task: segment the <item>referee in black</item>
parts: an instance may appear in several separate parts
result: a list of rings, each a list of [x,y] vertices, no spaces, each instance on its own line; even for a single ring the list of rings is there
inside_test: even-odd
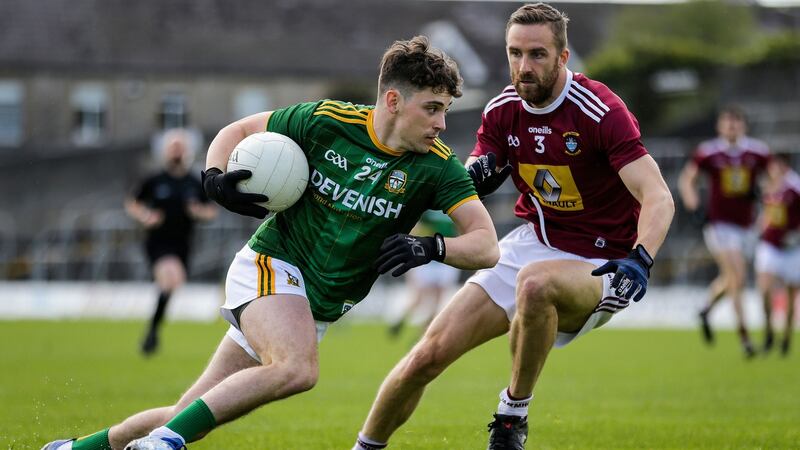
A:
[[[217,208],[207,199],[199,179],[189,173],[193,153],[190,148],[190,134],[184,129],[173,129],[165,132],[161,141],[161,153],[163,168],[157,173],[146,178],[125,201],[125,208],[128,214],[146,229],[145,248],[159,292],[157,304],[141,345],[141,350],[146,357],[157,350],[159,342],[158,330],[171,294],[186,282],[191,239],[195,222],[211,220],[217,215]]]

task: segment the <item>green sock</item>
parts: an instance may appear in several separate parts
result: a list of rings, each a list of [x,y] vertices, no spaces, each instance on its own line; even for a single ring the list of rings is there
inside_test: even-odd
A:
[[[197,399],[179,413],[164,426],[180,435],[187,442],[191,442],[202,433],[210,431],[216,427],[216,421],[211,411],[202,399]]]
[[[109,429],[104,429],[104,430],[79,438],[73,442],[72,447],[73,450],[112,450],[108,437]]]

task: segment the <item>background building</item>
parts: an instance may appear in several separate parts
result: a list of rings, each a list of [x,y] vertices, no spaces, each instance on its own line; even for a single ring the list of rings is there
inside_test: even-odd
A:
[[[247,114],[322,97],[366,103],[374,102],[378,58],[392,41],[424,33],[459,62],[467,89],[450,114],[444,140],[464,159],[471,149],[483,105],[509,82],[503,47],[503,24],[518,2],[319,0],[264,2],[256,0],[79,1],[7,0],[0,2],[0,206],[0,279],[74,280],[143,279],[149,277],[138,244],[139,229],[124,215],[121,202],[129,186],[156,158],[151,149],[164,129],[183,126],[198,132],[198,170],[202,165],[205,146],[222,126]],[[640,5],[560,3],[573,20],[570,30],[571,69],[586,72],[617,89],[641,122],[645,142],[674,190],[678,171],[698,141],[712,135],[716,106],[733,101],[743,104],[750,114],[752,133],[779,150],[798,150],[800,139],[800,61],[794,49],[800,49],[800,8],[769,8],[753,4],[724,5],[703,16],[686,5]],[[655,282],[704,282],[713,275],[713,266],[700,241],[699,229],[680,209],[654,274]],[[225,213],[200,229],[193,266],[195,275],[206,280],[221,279],[233,253],[257,226],[257,221]],[[660,33],[659,43],[691,38],[694,32],[710,46],[695,53],[657,55],[647,48],[647,26],[631,27],[642,16],[671,29],[678,23],[690,28]],[[740,49],[749,49],[756,35],[785,39],[748,59],[737,60],[711,46],[720,35],[719,46],[727,50],[725,29],[712,26],[719,23],[746,24],[752,31]],[[489,203],[501,234],[515,224],[510,208],[517,197],[510,182]],[[628,55],[633,62],[619,64],[618,54]],[[706,22],[687,24],[687,17]],[[694,47],[680,40],[683,49]]]

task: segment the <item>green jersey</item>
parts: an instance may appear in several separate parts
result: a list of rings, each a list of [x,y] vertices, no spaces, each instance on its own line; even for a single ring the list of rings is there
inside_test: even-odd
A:
[[[289,209],[276,213],[261,225],[248,243],[254,251],[288,261],[301,270],[314,319],[333,322],[366,296],[378,275],[374,264],[384,239],[397,233],[408,233],[426,209],[442,210],[448,214],[466,201],[477,199],[470,177],[455,155],[438,138],[427,154],[399,152],[380,143],[373,128],[373,107],[334,101],[322,101],[295,105],[272,113],[266,130],[289,136],[305,151],[309,167],[309,183],[303,196]]]

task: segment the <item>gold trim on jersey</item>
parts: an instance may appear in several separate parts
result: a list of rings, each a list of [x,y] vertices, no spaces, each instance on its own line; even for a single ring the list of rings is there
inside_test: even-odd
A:
[[[347,104],[343,104],[338,102],[330,101],[323,101],[317,109],[317,111],[324,110],[330,110],[339,113],[347,115],[357,115],[366,119],[368,114],[369,108],[357,108],[353,105]]]
[[[447,146],[446,146],[440,138],[436,138],[433,145],[428,149],[433,153],[443,159],[447,160],[452,153],[452,150]]]
[[[456,209],[465,203],[469,201],[475,200],[479,200],[479,197],[476,195],[472,195],[458,202],[445,211],[445,213],[449,215],[450,214]]]
[[[366,125],[366,121],[363,119],[347,118],[336,115],[334,113],[326,111],[319,111],[312,114],[316,116],[323,115],[328,116],[338,121],[343,122],[355,124]]]
[[[383,152],[393,156],[401,156],[403,152],[398,151],[381,143],[376,134],[374,128],[374,110],[370,110],[368,114],[367,121],[367,130],[370,138],[375,147]]]
[[[255,262],[258,270],[258,298],[267,295],[271,295],[275,293],[275,276],[274,271],[272,268],[272,258],[268,256],[260,254],[257,254]]]

